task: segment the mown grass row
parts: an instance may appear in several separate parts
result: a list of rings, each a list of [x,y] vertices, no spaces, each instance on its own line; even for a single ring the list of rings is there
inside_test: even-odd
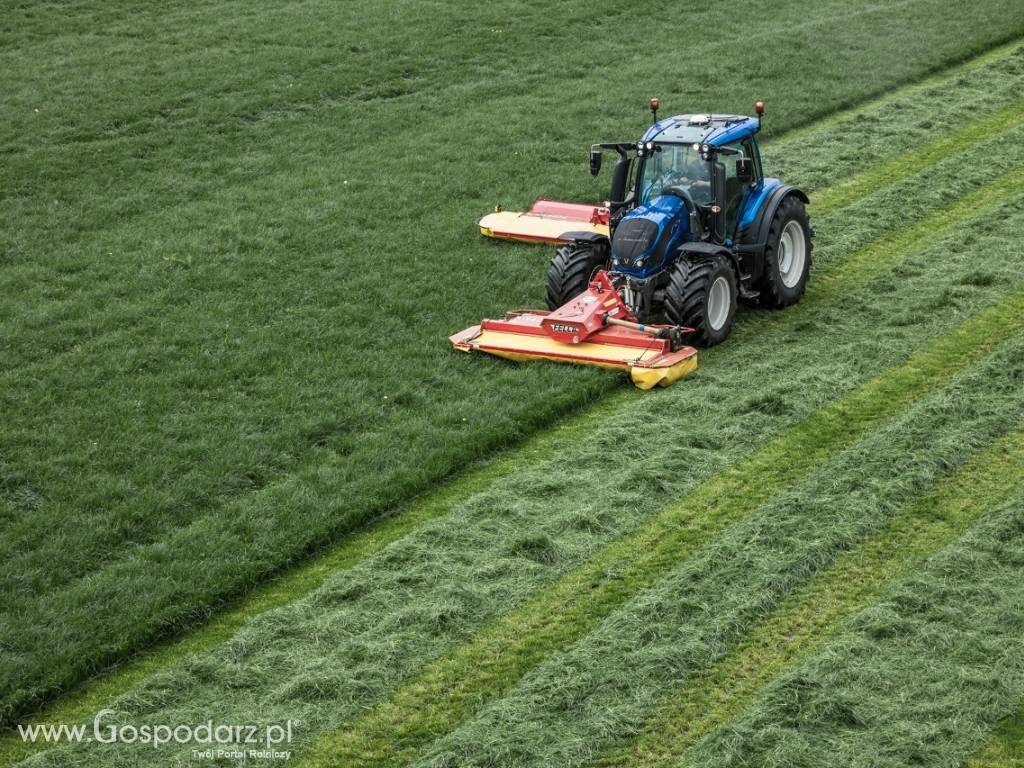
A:
[[[227,638],[246,617],[299,597],[321,581],[324,574],[349,565],[417,526],[423,520],[447,509],[447,500],[485,484],[493,471],[489,469],[470,477],[466,484],[441,492],[440,499],[416,505],[402,513],[402,519],[390,519],[377,530],[370,531],[263,589],[257,591],[252,600],[216,620],[205,630],[188,638],[180,645],[164,652],[146,656],[142,661],[91,687],[81,696],[74,696],[50,713],[50,717],[64,721],[78,719],[97,709],[102,703],[172,660],[186,654],[197,652]],[[921,150],[915,149],[903,157],[902,165],[910,171],[918,167]],[[979,77],[978,63],[957,70],[946,77]],[[988,73],[987,81],[988,93],[997,92],[1003,79]],[[980,112],[992,109],[993,96],[989,95],[986,102],[972,105],[973,111]],[[841,161],[855,170],[864,158],[848,157]],[[798,151],[806,153],[815,140],[804,137]],[[775,151],[785,161],[785,142],[776,145]],[[815,206],[816,216],[827,212],[830,205]],[[916,105],[913,100],[903,100],[903,110],[910,110]],[[979,129],[989,125],[991,118],[981,118]],[[987,130],[978,130],[979,140],[989,137]],[[857,188],[866,195],[869,189],[862,183]],[[972,103],[962,94],[958,104]],[[509,464],[505,462],[499,474],[510,470]],[[848,135],[851,129],[844,125],[841,132]],[[890,151],[895,145],[891,142],[883,148]],[[927,101],[930,94],[923,93],[920,100]],[[885,109],[884,102],[874,107],[879,110]],[[993,56],[985,58],[991,68]],[[937,158],[933,150],[927,157]],[[933,115],[939,121],[944,115]],[[1003,53],[997,59],[1004,59],[1007,54]],[[837,164],[834,171],[843,165]]]
[[[1024,429],[1018,428],[977,454],[953,475],[893,515],[884,527],[858,546],[844,553],[809,582],[786,597],[747,638],[716,663],[663,699],[632,741],[594,761],[599,766],[641,765],[646,766],[676,765],[690,747],[714,729],[729,721],[747,706],[760,687],[810,653],[839,630],[848,618],[878,598],[890,582],[917,567],[921,562],[964,533],[976,520],[1004,503],[1024,481]]]
[[[618,610],[573,647],[553,656],[480,714],[432,746],[418,761],[418,765],[578,765],[607,745],[621,739],[649,714],[658,698],[698,675],[748,636],[751,629],[787,595],[827,568],[837,554],[866,540],[868,549],[899,509],[970,455],[1024,420],[1024,392],[1016,385],[1024,344],[1013,338],[993,355],[816,468],[800,481],[760,506],[755,513],[724,530],[654,586]]]
[[[665,102],[715,98],[715,109],[747,109],[753,89],[779,105],[771,129],[791,127],[1019,33],[1024,18],[989,0],[939,22],[940,0],[916,0],[889,7],[774,3],[755,33],[735,27],[697,42],[680,61],[674,33],[610,3],[523,7],[513,2],[456,15],[450,8],[421,20],[410,3],[367,11],[318,3],[285,9],[231,5],[222,13],[204,5],[198,34],[181,27],[181,9],[141,13],[137,33],[94,37],[66,14],[37,13],[27,62],[16,47],[4,52],[11,101],[21,108],[4,133],[3,337],[4,485],[2,540],[37,554],[31,568],[12,568],[3,626],[12,681],[0,690],[6,716],[157,639],[203,620],[210,610],[451,473],[616,385],[610,377],[550,367],[531,371],[452,360],[442,340],[461,323],[537,297],[537,273],[522,249],[489,250],[466,224],[502,190],[506,202],[542,193],[579,195],[592,187],[569,180],[582,139],[639,129],[621,115],[644,115],[634,85],[665,86]],[[750,9],[736,5],[694,11],[694,25]],[[298,42],[309,25],[317,29],[308,59]],[[598,65],[580,38],[605,51]],[[901,24],[917,30],[909,45],[897,31]],[[398,61],[381,60],[395,49],[408,53]]]
[[[899,178],[904,178],[963,150],[967,146],[980,143],[1004,134],[1024,123],[1024,102],[1016,102],[982,119],[969,122],[957,130],[939,137],[905,154],[874,166],[854,177],[828,187],[814,195],[814,210],[827,210],[846,206]]]
[[[880,601],[854,616],[840,635],[826,642],[816,653],[766,686],[741,716],[699,743],[681,765],[732,768],[749,764],[798,765],[810,768],[839,765],[961,765],[983,740],[993,726],[1017,710],[1024,691],[1024,635],[1021,631],[1024,585],[1019,576],[1024,553],[1024,485],[1011,499],[977,526],[889,589]]]
[[[524,606],[506,615],[493,627],[408,682],[385,703],[351,725],[323,739],[305,753],[307,764],[358,766],[402,764],[420,748],[461,722],[485,701],[495,698],[548,655],[573,643],[624,602],[653,585],[693,551],[836,452],[982,356],[1024,326],[1024,294],[1018,293],[973,317],[913,356],[907,363],[866,384],[770,442],[743,462],[742,469],[734,468],[712,479],[678,502],[652,516],[638,530],[617,541]]]
[[[981,197],[974,199],[967,200],[967,208],[974,204],[990,204],[993,197],[990,195],[987,196],[983,195]],[[856,284],[865,278],[870,270],[867,272],[860,271],[850,275],[851,284]],[[878,258],[892,259],[892,257],[886,249],[878,249]],[[786,315],[769,315],[783,322]],[[950,225],[954,223],[947,220],[945,223]],[[813,306],[814,301],[810,301],[808,305]],[[784,331],[778,335],[785,336]],[[914,244],[920,246],[922,243]],[[931,236],[934,237],[934,231]],[[694,395],[699,398],[700,395]],[[782,324],[785,326],[787,322]],[[888,261],[884,263],[890,263]]]

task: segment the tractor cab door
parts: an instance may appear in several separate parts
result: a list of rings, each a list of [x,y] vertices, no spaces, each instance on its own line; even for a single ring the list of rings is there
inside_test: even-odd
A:
[[[718,159],[725,167],[725,179],[724,204],[726,225],[725,232],[725,238],[730,240],[734,237],[741,213],[753,187],[760,178],[758,157],[751,141],[746,140],[725,145],[744,154],[719,154]],[[755,176],[752,181],[741,181],[737,172],[737,165],[742,156],[751,160]]]

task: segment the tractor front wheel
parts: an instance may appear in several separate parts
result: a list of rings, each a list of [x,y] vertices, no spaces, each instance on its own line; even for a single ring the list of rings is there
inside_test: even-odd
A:
[[[721,343],[730,333],[736,311],[738,294],[735,272],[728,258],[722,255],[716,255],[692,261],[686,258],[680,258],[672,265],[665,297],[665,313],[671,323],[695,329],[688,337],[689,342],[700,347],[710,347]]]
[[[572,243],[558,248],[549,268],[546,297],[548,308],[554,310],[576,297],[585,290],[591,278],[596,271],[607,266],[606,249],[598,248],[589,243]]]
[[[760,288],[759,303],[766,307],[780,308],[795,304],[804,294],[809,277],[812,247],[808,214],[802,201],[793,194],[784,199],[773,217],[765,250],[765,271]]]

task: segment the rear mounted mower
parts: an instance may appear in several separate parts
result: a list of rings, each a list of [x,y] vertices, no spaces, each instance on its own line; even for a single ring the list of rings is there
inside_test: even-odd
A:
[[[627,369],[639,386],[667,385],[696,367],[696,348],[719,344],[729,335],[739,301],[778,309],[799,302],[809,280],[813,233],[805,207],[809,200],[802,190],[764,175],[757,138],[765,106],[756,103],[756,117],[694,113],[657,120],[658,100],[650,101],[653,123],[638,142],[593,144],[588,161],[592,176],[601,172],[602,150],[613,150],[618,158],[614,166],[608,204],[599,206],[540,200],[526,213],[497,211],[479,222],[484,234],[508,239],[559,244],[549,267],[546,294],[548,311],[532,310],[509,313],[502,321],[486,320],[450,338],[456,349],[485,351],[518,360],[542,358]],[[663,315],[668,324],[648,325],[649,320]]]

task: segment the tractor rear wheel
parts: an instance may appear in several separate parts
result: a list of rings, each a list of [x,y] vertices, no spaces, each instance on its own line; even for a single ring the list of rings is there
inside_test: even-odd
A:
[[[590,243],[572,243],[558,248],[549,268],[546,297],[548,308],[553,310],[563,305],[584,291],[596,270],[607,267],[606,249],[597,247]]]
[[[765,271],[760,287],[759,303],[769,308],[781,308],[797,303],[804,294],[809,277],[812,247],[808,214],[802,201],[793,194],[784,199],[773,217],[765,250]]]
[[[680,258],[672,265],[665,294],[665,313],[671,323],[695,329],[693,333],[688,335],[688,342],[700,347],[710,347],[722,342],[730,333],[737,305],[738,293],[735,272],[728,258],[722,255],[716,255],[692,261],[686,258]]]

